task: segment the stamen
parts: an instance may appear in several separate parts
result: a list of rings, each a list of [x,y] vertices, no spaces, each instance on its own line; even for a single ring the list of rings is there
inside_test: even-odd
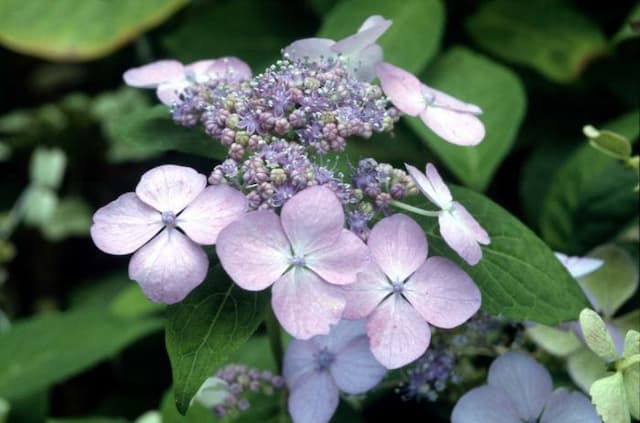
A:
[[[316,366],[316,371],[324,371],[328,369],[335,359],[335,353],[330,352],[326,347],[314,354],[314,358]]]
[[[162,223],[167,226],[170,227],[175,227],[176,225],[176,215],[171,211],[163,211],[161,215]]]

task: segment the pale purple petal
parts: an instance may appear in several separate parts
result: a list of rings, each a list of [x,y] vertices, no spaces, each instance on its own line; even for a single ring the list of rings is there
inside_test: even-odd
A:
[[[182,300],[205,279],[208,269],[208,258],[202,248],[186,237],[179,231],[168,227],[133,255],[129,264],[129,278],[139,283],[145,295],[154,302],[169,304],[177,303]]]
[[[200,60],[189,64],[185,66],[184,72],[186,77],[194,81],[199,82],[206,82],[208,79],[207,70],[219,60],[215,59],[209,59],[207,60]]]
[[[289,243],[281,227],[279,218],[273,211],[263,210],[249,213],[227,226],[219,233],[216,243],[216,251],[221,264],[232,280],[244,289],[255,291],[264,289],[274,283],[289,268],[290,250]]]
[[[288,400],[288,409],[294,423],[328,423],[335,412],[339,403],[338,389],[330,375],[327,371],[313,373],[299,382],[294,387],[290,387],[290,394]]]
[[[461,112],[435,106],[428,106],[420,114],[420,118],[433,132],[446,141],[453,144],[464,146],[474,146],[480,143],[483,139],[485,135],[485,128],[482,122],[473,114]]]
[[[391,25],[391,21],[383,19],[373,18],[375,19],[367,19],[363,24],[358,32],[335,43],[331,48],[333,51],[347,55],[358,52],[369,46],[374,44],[377,40]]]
[[[601,423],[601,420],[590,400],[584,394],[577,392],[570,392],[563,388],[558,388],[548,400],[539,423]]]
[[[163,226],[160,213],[138,199],[135,193],[131,192],[123,194],[115,200],[96,211],[93,217],[93,224],[90,230],[92,240],[99,249],[110,254],[127,254],[132,253],[148,241],[161,230]]]
[[[434,106],[459,112],[477,115],[482,114],[482,109],[476,105],[464,102],[443,92],[422,84],[422,93],[426,96],[432,99],[431,104]]]
[[[458,401],[453,410],[451,417],[451,423],[522,423],[514,404],[502,389],[485,385],[480,387],[473,389],[463,395]]]
[[[272,290],[272,307],[277,318],[284,329],[292,336],[298,339],[308,339],[314,336],[329,333],[331,325],[336,324],[340,319],[345,306],[345,299],[341,289],[325,282],[312,272],[301,267],[294,267],[274,283]]]
[[[206,74],[209,79],[218,80],[218,79],[227,81],[238,82],[250,79],[252,75],[250,67],[243,61],[236,57],[230,57],[217,58],[206,70]]]
[[[478,263],[482,257],[482,251],[479,244],[487,245],[490,241],[488,234],[460,203],[454,201],[450,210],[441,212],[438,217],[440,233],[447,244],[469,264],[474,265]]]
[[[477,312],[481,304],[481,296],[480,291],[468,275],[453,262],[442,257],[430,257],[410,278],[405,285],[403,293],[416,310],[433,326],[449,329],[458,326],[466,321]]]
[[[559,252],[554,252],[557,258],[574,278],[579,278],[593,272],[599,268],[604,264],[604,261],[600,259],[587,257],[568,256]]]
[[[403,214],[396,214],[379,221],[372,229],[368,238],[368,245],[372,256],[383,271],[389,278],[392,283],[402,283],[423,264],[427,256],[428,247],[426,237],[421,227],[411,218]]]
[[[294,339],[288,344],[283,361],[283,376],[289,388],[294,388],[300,382],[308,378],[313,377],[316,365],[314,355],[320,350],[314,342]]]
[[[346,348],[355,340],[360,337],[366,337],[366,319],[352,320],[346,320],[342,319],[337,324],[332,326],[329,334],[316,336],[309,341],[315,345],[318,350],[325,348],[338,355],[342,350]]]
[[[524,354],[510,352],[500,356],[491,364],[488,375],[488,385],[504,390],[512,400],[521,418],[526,421],[535,421],[540,415],[545,403],[552,391],[552,380],[547,370],[533,359]]]
[[[335,44],[334,40],[323,38],[308,38],[306,39],[298,40],[292,43],[284,49],[284,57],[293,60],[300,60],[305,59],[311,62],[316,62],[322,59],[336,56],[336,53],[331,50],[331,46]]]
[[[123,78],[126,84],[130,86],[142,88],[154,88],[162,83],[181,78],[184,76],[184,67],[180,62],[173,60],[160,60],[143,66],[130,69],[123,74]]]
[[[425,353],[430,341],[430,329],[427,323],[410,304],[399,295],[393,295],[380,304],[368,318],[367,327],[367,333],[369,337],[371,350],[375,358],[384,366],[389,369],[396,369],[412,362]]]
[[[364,270],[357,275],[357,282],[347,285],[343,287],[347,303],[343,314],[343,318],[348,319],[359,319],[369,316],[385,297],[393,292],[392,287],[386,276],[375,262],[371,261]]]
[[[215,244],[219,233],[225,227],[245,214],[247,206],[245,197],[241,192],[226,185],[208,186],[178,217],[176,223],[192,240],[200,244],[207,245]]]
[[[415,76],[404,70],[385,62],[376,64],[375,71],[376,75],[380,80],[381,86],[384,93],[399,110],[404,113],[411,116],[416,116],[425,110],[426,104],[424,99],[421,94],[421,83]]]
[[[452,197],[450,191],[438,173],[434,166],[429,163],[426,167],[426,173],[423,173],[413,166],[409,165],[405,163],[405,167],[420,191],[435,205],[442,209],[447,209],[451,207]]]
[[[367,82],[373,80],[375,77],[375,66],[383,60],[383,50],[378,44],[374,44],[365,48],[359,52],[346,63],[347,68],[351,70],[358,80]]]
[[[344,222],[344,214],[342,206],[335,194],[326,187],[316,186],[301,191],[293,197],[283,206],[281,214],[282,226],[296,255],[306,255],[314,251],[330,247],[335,243],[342,234]]]
[[[177,215],[203,191],[206,185],[206,177],[189,167],[173,165],[162,165],[147,171],[142,177],[136,188],[136,193],[140,199],[160,212],[172,212]]]
[[[369,260],[369,251],[367,247],[360,238],[350,231],[343,229],[341,235],[333,245],[313,252],[306,257],[306,266],[317,273],[321,278],[330,283],[338,285],[350,284],[355,282],[357,273],[364,269]]]
[[[436,168],[432,163],[428,163],[425,167],[425,174],[434,192],[439,204],[448,205],[453,201],[451,193],[448,187],[444,182],[442,178]]]
[[[392,21],[386,19],[380,15],[372,15],[367,18],[359,28],[357,32],[361,32],[369,29],[373,27],[385,25],[388,27],[392,24]]]
[[[170,106],[180,102],[180,95],[183,90],[190,85],[189,81],[182,79],[160,84],[156,90],[156,94],[159,100],[165,105]]]
[[[331,365],[329,370],[340,390],[350,394],[358,394],[366,392],[376,386],[385,375],[386,369],[376,360],[371,352],[366,334],[363,332],[361,336],[352,341],[344,348],[336,353],[335,360]]]

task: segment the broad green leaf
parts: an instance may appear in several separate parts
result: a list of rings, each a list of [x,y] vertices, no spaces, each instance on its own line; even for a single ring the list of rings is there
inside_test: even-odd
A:
[[[10,400],[28,395],[65,379],[80,372],[101,361],[108,359],[131,343],[150,333],[159,329],[162,325],[162,319],[126,319],[115,317],[103,306],[56,314],[40,316],[23,321],[16,322],[8,332],[0,333],[0,362],[4,364],[0,368],[0,395]]]
[[[31,182],[41,186],[53,189],[58,189],[63,179],[66,166],[67,159],[63,150],[56,148],[37,147],[32,155],[30,165],[30,176]]]
[[[630,142],[625,138],[614,132],[605,130],[600,131],[589,125],[583,128],[583,132],[589,139],[590,145],[603,153],[619,160],[626,160],[631,156],[632,150]]]
[[[526,334],[538,345],[546,351],[554,355],[564,357],[579,349],[583,345],[571,330],[563,330],[548,326],[539,324],[526,329]]]
[[[486,189],[494,173],[509,151],[515,139],[525,111],[526,101],[524,90],[517,76],[505,67],[481,55],[462,47],[454,47],[441,57],[427,70],[423,79],[428,85],[448,93],[470,103],[476,104],[483,109],[483,114],[479,116],[486,128],[486,137],[479,145],[472,147],[457,146],[446,142],[429,130],[419,118],[406,118],[409,124],[438,156],[454,175],[458,177],[464,185],[479,191]]]
[[[58,0],[51,2],[12,0],[0,0],[0,44],[19,52],[51,60],[81,61],[94,59],[105,56],[133,39],[146,30],[159,24],[188,2],[188,0],[142,0],[106,2],[102,0]]]
[[[602,359],[586,347],[582,347],[577,351],[569,356],[567,363],[567,369],[569,374],[576,385],[580,387],[583,391],[588,393],[590,388],[595,381],[603,377],[607,374],[606,366]]]
[[[114,298],[110,305],[110,310],[115,316],[126,317],[139,317],[144,316],[162,311],[165,307],[164,305],[153,302],[146,298],[138,285],[134,283],[130,283]]]
[[[640,36],[640,32],[636,30],[637,31],[633,31],[631,23],[640,21],[640,1],[635,6],[630,12],[628,16],[624,21],[620,29],[614,36],[612,40],[615,44],[617,44],[628,39]]]
[[[606,423],[625,423],[630,422],[629,411],[626,401],[622,374],[618,372],[614,374],[598,380],[593,383],[589,392],[592,398],[592,402],[596,407],[598,413]]]
[[[635,260],[623,249],[612,244],[608,244],[591,251],[588,256],[604,260],[604,265],[594,272],[579,279],[579,283],[592,293],[599,309],[606,318],[611,318],[622,305],[631,297],[638,287],[638,270]]]
[[[205,380],[227,361],[230,355],[245,343],[263,320],[265,308],[269,301],[268,291],[256,292],[244,291],[231,282],[220,266],[210,269],[208,278],[182,302],[168,307],[168,322],[166,328],[166,345],[172,367],[175,397],[178,410],[183,414],[187,411],[190,401]]]
[[[398,2],[383,0],[343,0],[326,15],[318,36],[338,40],[356,32],[366,18],[372,15],[380,15],[393,21],[391,28],[380,38],[379,43],[384,51],[384,60],[414,73],[419,73],[438,51],[444,30],[445,18],[444,8],[440,0],[405,0]]]
[[[612,362],[618,358],[618,354],[610,333],[601,317],[594,311],[590,309],[584,309],[580,314],[579,319],[580,325],[584,338],[585,342],[590,349],[605,361]]]
[[[587,301],[578,285],[556,258],[552,251],[535,234],[508,212],[484,196],[464,188],[452,187],[453,198],[462,203],[486,230],[491,238],[491,244],[483,248],[483,257],[477,266],[470,266],[463,262],[443,241],[437,228],[436,219],[412,215],[428,233],[430,254],[446,256],[457,262],[471,277],[482,291],[482,308],[486,313],[503,315],[516,320],[530,320],[549,325],[554,325],[564,321],[575,320],[582,309],[588,305]]]
[[[201,128],[184,128],[173,122],[168,109],[163,104],[150,108],[146,108],[122,117],[112,128],[112,135],[118,142],[128,144],[137,144],[139,148],[144,148],[151,152],[177,151],[217,159],[225,159],[228,150],[212,138],[206,135]]]
[[[597,25],[572,7],[569,2],[553,0],[532,0],[524,2],[516,2],[508,0],[493,0],[484,4],[467,22],[468,31],[474,41],[480,46],[495,55],[511,62],[533,68],[554,82],[565,83],[575,80],[592,59],[606,52],[607,46],[603,35]]]
[[[640,419],[640,362],[636,362],[623,370],[623,376],[626,393],[627,402],[631,413],[636,419]],[[640,355],[640,332],[631,329],[626,335],[625,340],[624,352],[623,357],[626,359]]]
[[[587,145],[583,145],[576,150],[556,173],[542,206],[540,218],[540,228],[543,239],[554,249],[570,254],[582,254],[593,246],[604,243],[616,234],[637,215],[638,205],[638,195],[632,191],[636,183],[635,176],[614,159],[604,155]],[[603,126],[626,137],[633,142],[638,136],[640,130],[638,124],[638,112],[634,111]]]
[[[41,231],[46,239],[52,242],[56,242],[71,236],[88,236],[91,223],[92,210],[86,202],[77,196],[60,199],[54,211],[46,223],[40,226]]]
[[[5,423],[9,414],[10,409],[10,405],[5,399],[1,398],[0,399],[0,423]]]

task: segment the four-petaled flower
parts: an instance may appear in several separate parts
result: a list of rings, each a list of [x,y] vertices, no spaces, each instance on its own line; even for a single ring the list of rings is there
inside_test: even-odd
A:
[[[499,357],[491,364],[488,375],[488,384],[471,390],[461,397],[453,410],[451,418],[452,423],[513,423],[530,422],[551,423],[600,423],[601,421],[589,399],[583,394],[560,388],[552,392],[553,387],[549,372],[541,365],[525,354],[510,352]]]
[[[363,272],[359,273],[357,283],[344,287],[347,297],[347,304],[343,316],[347,319],[357,319],[367,317],[367,332],[372,353],[381,364],[390,369],[399,368],[419,358],[426,350],[430,341],[429,323],[439,328],[454,328],[467,320],[479,309],[481,302],[480,292],[468,275],[452,262],[442,257],[427,258],[428,246],[426,236],[418,224],[408,216],[396,214],[377,223],[370,232],[368,244],[373,260]]]
[[[163,165],[150,170],[143,175],[134,192],[122,194],[118,199],[101,208],[94,214],[91,229],[91,237],[98,248],[107,253],[119,255],[134,253],[129,264],[129,277],[139,283],[145,295],[153,301],[170,304],[178,302],[203,281],[208,271],[208,257],[200,245],[215,245],[218,234],[224,227],[244,214],[246,210],[246,199],[242,193],[227,186],[206,186],[206,177],[191,168],[172,165]]]
[[[235,82],[251,79],[251,71],[248,65],[236,57],[225,57],[216,59],[197,61],[186,66],[175,60],[161,60],[128,70],[124,73],[123,78],[127,85],[140,88],[154,88],[160,101],[167,105],[171,105],[179,101],[179,93],[193,83],[202,83],[212,80],[223,80]]]
[[[285,330],[298,339],[307,339],[320,334],[328,334],[331,325],[340,321],[345,304],[344,294],[338,286],[356,282],[356,274],[368,263],[368,252],[364,243],[354,234],[344,228],[344,211],[334,192],[322,186],[315,186],[299,192],[283,206],[280,217],[270,210],[262,210],[249,213],[223,230],[219,236],[216,248],[221,264],[230,277],[242,288],[254,291],[261,290],[273,285],[272,302],[274,313]]]
[[[351,394],[361,394],[376,386],[386,373],[385,368],[378,363],[371,353],[365,333],[364,321],[343,321],[332,327],[329,335],[321,335],[308,340],[292,340],[287,349],[284,359],[284,376],[290,392],[288,403],[289,411],[295,423],[325,423],[329,421],[338,406],[339,390]]]
[[[483,112],[478,106],[463,102],[449,95],[421,83],[415,76],[404,70],[388,63],[378,63],[375,67],[375,72],[380,81],[384,93],[399,110],[411,116],[419,116],[426,126],[446,141],[457,145],[470,146],[476,145],[481,142],[485,134],[484,124],[476,117]]]
[[[441,210],[438,216],[439,229],[444,241],[470,265],[476,265],[482,257],[482,250],[479,244],[487,245],[491,242],[487,233],[461,203],[453,200],[450,190],[443,181],[433,164],[427,163],[424,174],[411,165],[405,165],[409,173],[419,189],[434,205],[438,206]]]

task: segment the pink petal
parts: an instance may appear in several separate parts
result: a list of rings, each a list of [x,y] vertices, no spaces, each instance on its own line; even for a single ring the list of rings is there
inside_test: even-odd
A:
[[[404,70],[385,62],[376,64],[375,72],[380,81],[383,92],[400,111],[411,116],[417,116],[425,109],[426,105],[425,101],[421,94],[421,83],[415,76]]]
[[[552,388],[552,380],[547,370],[533,359],[524,354],[511,352],[500,356],[491,364],[488,375],[488,385],[504,390],[513,402],[521,419],[525,421],[536,421],[539,417],[545,403],[551,394]]]
[[[190,79],[197,82],[205,82],[209,79],[207,74],[207,70],[213,65],[217,63],[217,59],[209,59],[205,60],[201,60],[185,65],[185,69],[184,74]]]
[[[136,188],[136,193],[140,199],[160,212],[172,212],[177,215],[202,192],[206,185],[206,177],[191,168],[187,167],[172,165],[162,165],[147,171],[142,177]]]
[[[425,353],[430,341],[430,329],[427,323],[409,303],[399,295],[394,295],[381,303],[369,317],[367,325],[367,333],[369,337],[371,350],[376,359],[384,366],[389,369],[396,369],[412,362]]]
[[[336,324],[340,319],[345,306],[345,299],[340,289],[326,283],[311,271],[298,267],[294,267],[274,283],[272,290],[272,306],[275,314],[282,327],[292,336],[298,339],[308,339],[314,336],[329,333],[331,325]]]
[[[200,194],[178,217],[176,223],[192,240],[200,244],[207,245],[215,244],[219,232],[232,222],[236,220],[245,214],[247,205],[245,196],[241,192],[226,185],[206,187]]]
[[[224,57],[216,60],[205,70],[208,77],[215,80],[220,79],[232,82],[238,82],[250,79],[252,76],[251,68],[243,61],[235,57]]]
[[[520,423],[522,422],[513,403],[503,390],[492,386],[486,385],[473,389],[466,393],[459,399],[452,412],[451,419],[451,423]]]
[[[138,199],[135,193],[131,192],[123,194],[115,200],[98,210],[93,217],[93,224],[90,231],[93,241],[100,250],[110,254],[127,254],[132,253],[148,241],[163,228],[161,214]]]
[[[160,84],[156,90],[156,95],[161,102],[167,106],[171,106],[180,102],[180,95],[184,89],[191,84],[185,79]]]
[[[172,304],[182,300],[205,279],[208,269],[208,258],[202,248],[187,238],[178,230],[167,228],[158,235],[133,255],[129,264],[129,278],[139,283],[145,295],[154,302]]]
[[[295,387],[299,382],[303,381],[307,378],[312,377],[315,370],[316,364],[314,355],[320,350],[314,342],[293,339],[288,345],[284,356],[283,365],[283,373],[287,386],[291,389]]]
[[[343,289],[346,299],[346,306],[343,314],[343,318],[348,319],[360,319],[369,316],[373,311],[382,301],[387,296],[393,292],[392,287],[386,276],[375,262],[371,261],[364,270],[357,275],[357,282],[344,286]]]
[[[406,284],[403,293],[407,299],[424,319],[434,326],[448,329],[458,326],[466,321],[477,312],[481,304],[481,295],[479,290],[468,275],[453,262],[441,257],[431,257],[414,273]]]
[[[370,349],[368,340],[363,330],[362,335],[351,341],[347,346],[336,353],[335,360],[331,365],[329,370],[340,390],[350,394],[358,394],[366,392],[376,386],[386,374],[386,370],[374,357]]]
[[[545,405],[545,409],[540,419],[540,423],[600,423],[602,422],[590,400],[583,394],[579,392],[570,392],[563,388],[556,389]]]
[[[358,32],[335,43],[331,48],[333,51],[347,55],[358,52],[369,46],[374,44],[377,40],[391,25],[391,21],[383,19],[373,18],[374,19],[368,18],[363,24]]]
[[[440,232],[447,244],[462,257],[465,261],[471,265],[477,264],[483,255],[479,243],[486,245],[490,242],[488,234],[460,203],[454,202],[451,211],[443,211],[438,218],[439,222]]]
[[[420,118],[433,132],[446,141],[453,144],[465,146],[474,146],[480,143],[483,139],[485,135],[485,128],[482,122],[473,114],[461,112],[435,106],[428,106],[420,114]]]
[[[244,289],[255,291],[264,289],[274,283],[289,268],[290,250],[289,243],[281,227],[279,217],[272,211],[264,210],[249,213],[227,226],[219,233],[216,243],[216,251],[221,264],[232,280]]]
[[[405,167],[420,191],[435,205],[442,209],[447,209],[451,206],[452,197],[448,188],[433,165],[429,163],[426,167],[426,173],[423,173],[413,166],[405,164]]]
[[[460,100],[443,92],[422,84],[422,93],[434,100],[430,103],[434,106],[451,110],[464,113],[468,113],[478,115],[482,113],[482,109],[473,104],[467,103]]]
[[[372,229],[368,238],[368,245],[372,256],[392,283],[398,282],[402,283],[426,261],[428,248],[426,236],[420,226],[411,218],[402,214],[396,214],[379,221]]]
[[[306,257],[306,266],[318,274],[321,278],[330,283],[340,285],[350,284],[356,282],[356,274],[362,270],[367,264],[369,259],[369,251],[367,247],[360,238],[350,231],[343,229],[341,235],[333,245],[313,252]]]
[[[162,83],[181,78],[185,75],[183,66],[180,62],[173,60],[161,60],[140,67],[129,69],[123,74],[123,78],[126,84],[130,86],[144,88],[154,88]]]
[[[604,264],[604,261],[600,259],[587,257],[578,257],[574,256],[570,257],[560,252],[554,252],[557,258],[574,278],[579,278],[593,272],[599,268]]]
[[[294,387],[290,387],[290,394],[288,400],[288,409],[294,423],[328,423],[335,412],[339,403],[338,389],[330,375],[327,371],[311,373],[308,377],[298,383]]]
[[[308,39],[297,40],[285,48],[283,52],[284,57],[294,61],[306,59],[311,62],[317,62],[323,59],[336,56],[336,53],[331,50],[331,46],[335,44],[334,40],[323,38],[306,38]]]
[[[301,191],[293,197],[283,206],[281,214],[282,227],[291,243],[294,254],[301,255],[306,255],[315,251],[332,246],[342,234],[344,222],[344,214],[342,206],[334,193],[327,188],[320,186],[315,186]]]

